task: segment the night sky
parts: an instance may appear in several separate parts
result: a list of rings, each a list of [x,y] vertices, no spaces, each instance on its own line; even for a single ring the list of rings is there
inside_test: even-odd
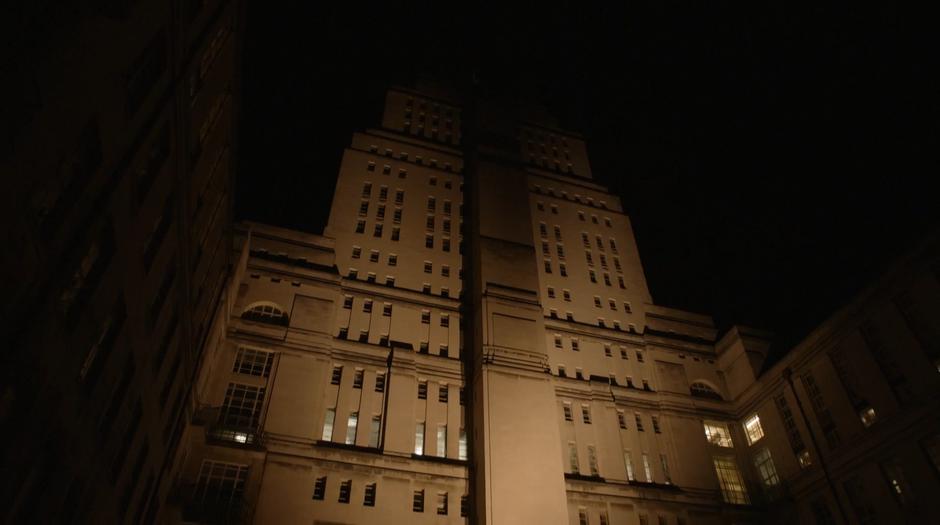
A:
[[[248,2],[239,169],[236,198],[237,217],[320,233],[326,221],[340,158],[354,131],[379,125],[385,88],[427,76],[461,84],[474,70],[488,90],[540,101],[568,127],[585,135],[595,179],[620,195],[633,224],[651,293],[655,303],[713,315],[720,327],[745,323],[778,333],[780,349],[796,342],[938,224],[940,216],[931,182],[939,172],[940,87],[931,74],[940,68],[936,46],[925,15],[900,12],[894,5],[796,6],[783,2],[642,2],[587,10],[576,3],[483,10],[475,3],[444,13],[437,3],[375,6],[351,2]]]

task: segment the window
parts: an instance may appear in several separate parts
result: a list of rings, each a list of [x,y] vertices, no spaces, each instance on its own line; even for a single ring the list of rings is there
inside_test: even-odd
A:
[[[660,454],[660,458],[661,466],[663,472],[664,478],[664,482],[667,484],[671,484],[671,476],[669,470],[667,456],[664,454]]]
[[[390,317],[392,313],[392,304],[388,303],[384,303],[383,306],[383,316],[388,317]]]
[[[439,492],[437,495],[437,509],[436,511],[438,515],[448,515],[448,492]]]
[[[864,426],[867,428],[873,425],[877,420],[877,416],[875,411],[872,407],[867,407],[862,410],[859,414],[861,420]]]
[[[551,213],[556,214],[558,214],[558,206],[554,204],[552,204],[551,207]]]
[[[613,299],[609,299],[609,302],[608,300],[610,310],[616,311],[617,309],[616,301]]]
[[[419,455],[424,455],[424,444],[425,422],[417,422],[415,429],[415,439],[414,454]]]
[[[376,375],[374,391],[379,393],[383,393],[385,389],[386,376],[384,372],[381,372]]]
[[[413,494],[413,512],[424,512],[424,490],[415,490]]]
[[[627,351],[623,348],[621,348],[620,351],[620,355],[623,360],[628,360],[628,356]]]
[[[727,448],[733,448],[733,441],[728,426],[724,423],[712,421],[704,421],[703,423],[706,439],[710,444]]]
[[[564,263],[559,263],[559,272],[562,277],[567,277],[567,273],[566,264]]]
[[[280,307],[273,303],[267,302],[259,302],[251,305],[242,313],[241,317],[248,320],[266,323],[286,326],[289,320],[287,315]]]
[[[323,477],[316,477],[314,485],[314,489],[312,497],[313,500],[323,500],[325,495],[326,483],[327,479],[324,475]]]
[[[573,421],[571,404],[566,401],[563,405],[563,410],[564,420],[567,422],[571,422]]]
[[[591,424],[591,417],[590,410],[589,406],[585,405],[582,405],[582,420],[584,424]]]
[[[219,423],[224,426],[230,427],[257,428],[262,408],[266,388],[236,383],[229,383],[221,409],[219,419]]]
[[[393,241],[398,241],[400,238],[400,228],[396,227],[395,226],[392,230],[392,234],[391,239]]]
[[[563,297],[564,301],[569,302],[571,302],[571,295],[570,291],[566,289],[567,290],[563,290]]]
[[[354,259],[359,259],[361,256],[361,248],[357,246],[354,246],[353,248],[351,257]]]
[[[351,491],[352,480],[345,480],[341,482],[340,486],[338,502],[341,503],[349,503]]]
[[[624,289],[626,289],[625,283],[623,278],[622,276],[618,276],[618,282],[619,288]]]
[[[552,273],[551,265],[551,261],[549,260],[545,260],[543,261],[544,267],[544,271],[549,274]]]
[[[418,399],[427,399],[427,381],[419,381],[418,386]]]
[[[449,346],[446,344],[442,344],[440,345],[439,346],[439,355],[443,357],[449,357]]]
[[[649,461],[649,456],[646,452],[642,453],[642,459],[647,483],[648,482],[653,482],[652,472],[651,467]]]
[[[437,457],[446,457],[446,439],[447,429],[446,425],[439,425],[437,429],[436,453]]]
[[[366,224],[364,220],[358,220],[357,223],[355,230],[355,233],[364,233],[365,227]]]
[[[391,266],[397,266],[397,255],[395,254],[390,254],[388,257],[388,265]]]
[[[635,480],[635,476],[631,453],[630,451],[625,450],[623,453],[625,467],[626,467],[627,478],[630,482]]]
[[[597,283],[597,279],[596,274],[593,270],[589,270],[589,277],[591,282],[593,283]]]
[[[460,430],[458,442],[458,459],[463,460],[467,460],[467,435],[465,429],[461,428]]]
[[[764,486],[769,488],[778,485],[780,481],[776,471],[770,451],[766,447],[758,450],[754,457],[754,463]]]
[[[654,433],[661,433],[661,430],[658,417],[656,416],[652,416],[651,418],[654,431]],[[645,388],[647,385],[648,387],[647,381],[643,380]]]
[[[360,204],[359,212],[359,216],[363,217],[367,216],[368,213],[369,203],[368,201],[362,201]]]
[[[639,363],[643,363],[644,361],[644,355],[642,351],[637,350],[635,353],[636,355],[636,359]]]
[[[448,403],[449,391],[449,386],[445,384],[441,384],[439,388],[439,402],[444,403]]]
[[[596,452],[595,446],[589,444],[588,449],[589,465],[591,476],[598,476],[599,474]]]
[[[421,322],[424,324],[429,324],[430,322],[430,311],[426,310],[423,310],[422,313],[421,318]]]
[[[428,197],[427,201],[427,205],[426,207],[428,212],[434,212],[436,208],[436,201],[435,197]]]
[[[403,204],[404,196],[404,191],[402,190],[396,190],[395,204],[397,205],[401,205]]]
[[[583,508],[579,508],[578,512],[579,518],[579,525],[589,525],[589,518],[588,514],[587,509]]]
[[[601,301],[599,296],[594,296],[594,306],[597,308],[601,308]]]
[[[612,353],[610,344],[606,343],[604,345],[604,349],[605,357],[612,357]]]
[[[618,424],[620,429],[627,429],[627,426],[624,412],[618,409],[617,414]]]
[[[576,444],[573,442],[568,442],[569,452],[569,468],[572,473],[580,473],[579,464]]]
[[[547,290],[547,294],[548,298],[555,298],[555,292],[554,288],[550,287],[548,287]]]
[[[901,507],[908,505],[913,499],[912,491],[905,478],[902,467],[897,461],[892,460],[881,465],[883,474],[891,492]]]
[[[380,237],[382,236],[383,226],[382,224],[376,224],[374,228],[374,237]]]
[[[579,343],[578,339],[574,338],[572,338],[571,342],[571,346],[573,351],[579,351]]]
[[[364,372],[362,369],[357,369],[354,374],[354,378],[353,389],[361,389],[363,384]]]
[[[365,485],[364,493],[363,506],[373,507],[375,506],[376,490],[376,483],[370,483]]]
[[[351,412],[348,419],[347,432],[345,442],[344,444],[351,445],[355,444],[358,420],[358,412]]]
[[[715,456],[713,460],[716,473],[721,489],[724,500],[728,503],[737,504],[748,504],[749,502],[745,487],[739,472],[733,456]]]
[[[775,404],[781,416],[792,451],[800,461],[801,467],[805,468],[809,466],[809,456],[808,451],[805,455],[805,463],[804,465],[802,452],[806,450],[794,417],[783,393],[781,393],[774,397]]]
[[[396,207],[393,213],[393,223],[396,224],[400,224],[402,219],[402,209]]]
[[[274,353],[266,351],[240,347],[237,352],[235,361],[232,372],[236,373],[260,377],[269,377],[270,370],[273,362]]]
[[[467,495],[463,495],[461,498],[461,504],[460,517],[469,517],[469,499]]]
[[[745,420],[743,424],[747,440],[749,445],[752,445],[764,437],[764,432],[762,428],[758,414],[755,414]]]
[[[442,314],[440,320],[440,326],[443,327],[449,327],[449,315],[447,314]]]
[[[247,481],[249,466],[215,461],[203,460],[201,466],[194,493],[194,501],[209,504],[213,506],[223,506],[227,508],[232,505],[239,505],[242,501],[245,483]]]
[[[635,414],[635,424],[638,431],[643,432],[644,430],[643,423],[640,414],[636,413]],[[628,377],[628,382],[630,381]]]
[[[431,249],[434,247],[434,236],[432,235],[426,235],[425,238],[425,247]]]
[[[322,441],[331,441],[332,439],[333,429],[335,417],[335,408],[329,408],[326,412],[323,426],[322,437]]]
[[[558,376],[563,378],[567,377],[566,370],[564,365],[559,365],[558,368]]]

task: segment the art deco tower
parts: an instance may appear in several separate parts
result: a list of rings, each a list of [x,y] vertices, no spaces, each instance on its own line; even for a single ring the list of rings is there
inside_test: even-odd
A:
[[[194,416],[181,445],[179,487],[163,518],[168,521],[283,523],[434,523],[719,524],[842,520],[893,511],[916,517],[917,509],[903,504],[913,490],[938,490],[929,468],[939,462],[936,392],[937,333],[924,319],[937,309],[936,252],[924,247],[774,365],[767,364],[770,333],[735,326],[720,337],[710,317],[653,304],[630,223],[618,199],[593,180],[584,140],[548,118],[512,107],[428,89],[389,89],[380,128],[355,133],[343,156],[328,224],[321,236],[250,223],[240,224],[233,259],[239,260],[214,323],[193,394]],[[904,343],[897,352],[885,351],[887,333]],[[908,434],[905,421],[930,421]]]

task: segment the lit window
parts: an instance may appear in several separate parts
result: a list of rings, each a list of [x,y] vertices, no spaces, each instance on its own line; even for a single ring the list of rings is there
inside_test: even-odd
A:
[[[747,493],[733,456],[716,456],[713,461],[715,469],[719,482],[724,500],[728,503],[737,504],[748,504],[749,502]]]
[[[759,415],[755,414],[744,421],[744,429],[749,445],[752,445],[758,441],[765,435],[761,425]]]
[[[436,453],[437,457],[446,457],[446,439],[447,429],[446,425],[439,425],[437,429],[437,438],[436,445],[437,443]]]
[[[321,437],[323,441],[331,441],[332,439],[333,428],[335,417],[335,408],[329,408],[326,412],[323,427],[322,435]]]
[[[649,461],[648,453],[642,453],[642,459],[647,483],[648,482],[653,482],[652,471]]]
[[[425,422],[420,422],[416,423],[415,432],[415,439],[414,454],[419,455],[424,455],[424,444]]]
[[[356,435],[357,431],[358,417],[358,412],[351,412],[348,419],[347,432],[346,437],[345,444],[350,445],[355,444]]]
[[[579,473],[579,463],[576,443],[572,442],[569,442],[569,468],[572,473]]]
[[[635,480],[634,468],[633,466],[631,452],[625,450],[623,453],[625,468],[626,468],[627,478],[630,482]]]
[[[238,349],[232,372],[261,377],[268,377],[273,361],[274,354],[271,352],[246,348],[243,347]]]
[[[869,407],[862,410],[859,415],[861,420],[863,424],[866,428],[871,426],[877,421],[877,417],[876,413],[874,409]]]
[[[598,464],[597,463],[596,448],[592,445],[588,445],[588,452],[590,473],[593,476],[599,476]]]
[[[706,439],[710,444],[722,447],[733,448],[733,443],[731,435],[727,425],[723,423],[711,421],[707,421],[703,422]]]
[[[458,460],[467,460],[467,435],[465,429],[460,429],[460,432],[458,442]]]
[[[444,492],[439,492],[437,495],[437,515],[448,515],[448,493]]]
[[[772,487],[778,485],[780,481],[776,471],[770,451],[765,447],[758,451],[754,457],[754,463],[756,468],[765,487]]]
[[[660,454],[661,465],[664,477],[665,484],[671,484],[671,477],[668,465],[667,456],[664,454]]]
[[[912,492],[906,480],[901,465],[894,461],[882,464],[882,470],[886,480],[892,493],[898,501],[899,505],[904,506],[911,502],[913,498]]]

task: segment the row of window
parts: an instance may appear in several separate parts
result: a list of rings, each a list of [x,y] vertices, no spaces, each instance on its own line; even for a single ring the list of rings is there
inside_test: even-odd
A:
[[[368,507],[375,507],[377,492],[377,482],[364,483],[362,505]],[[340,481],[338,497],[337,502],[346,504],[350,503],[353,486],[352,480],[346,479]],[[327,475],[315,478],[312,500],[319,501],[324,500],[328,481]],[[437,492],[437,515],[448,515],[448,492]],[[424,512],[424,502],[425,490],[414,490],[412,510],[415,512]],[[464,494],[461,498],[461,517],[467,517],[469,510],[468,497]]]
[[[418,421],[415,426],[414,454],[418,456],[422,456],[426,454],[425,445],[426,422],[422,421]],[[436,457],[442,458],[446,457],[447,432],[447,424],[437,425],[436,434]],[[465,429],[461,428],[458,437],[458,460],[467,460],[467,437]]]
[[[633,389],[641,389],[645,391],[651,392],[653,391],[648,379],[641,379],[641,386],[638,387],[635,383],[632,376],[626,376],[624,386]],[[581,367],[576,367],[574,379],[583,380],[593,379],[597,376],[593,376],[590,378],[586,377]],[[621,386],[615,374],[609,373],[606,379],[607,379],[608,384],[615,386]],[[562,378],[566,378],[570,377],[564,364],[560,364],[558,367],[558,377]]]
[[[351,411],[348,416],[346,427],[346,432],[344,442],[347,445],[355,445],[356,443],[359,421],[359,411]],[[372,415],[370,423],[368,441],[366,447],[375,448],[379,446],[382,416],[380,415]],[[336,414],[336,408],[329,408],[326,410],[321,438],[324,441],[332,441],[333,437]]]
[[[359,270],[355,268],[350,268],[347,274],[348,279],[358,279],[359,275]],[[385,280],[385,286],[390,287],[394,287],[396,280],[395,276],[390,275],[386,275]],[[373,272],[367,272],[366,277],[366,282],[374,284],[377,282],[377,275]],[[432,283],[422,283],[422,293],[427,294],[432,294]],[[439,293],[441,297],[450,298],[450,288],[442,286]]]
[[[554,334],[553,338],[554,342],[554,347],[560,349],[564,347],[562,334]],[[572,351],[580,351],[580,340],[575,337],[570,337],[570,345]],[[645,356],[644,351],[636,349],[634,352],[637,362],[641,363],[645,363]],[[604,352],[606,357],[612,357],[612,345],[609,343],[604,343]],[[627,348],[620,346],[619,348],[621,360],[629,360]]]
[[[607,323],[606,319],[602,317],[598,317],[595,322],[598,327],[607,328]],[[611,328],[618,331],[622,331],[623,330],[621,322],[618,320],[613,320]],[[565,311],[565,319],[570,322],[577,322],[572,311]],[[549,316],[553,319],[559,319],[558,309],[553,308],[549,308]],[[633,323],[628,323],[628,331],[632,333],[637,333],[636,325]]]
[[[565,191],[558,192],[552,187],[544,189],[539,185],[534,185],[533,190],[537,193],[546,194],[553,197],[560,198],[577,202],[593,207],[597,207],[603,209],[607,209],[607,202],[602,200],[596,201],[591,197],[582,198],[581,194],[575,194],[571,196]],[[611,226],[609,217],[604,217],[608,227]],[[597,224],[596,216],[592,216],[595,218],[591,221]],[[538,209],[542,211],[543,207]],[[542,204],[540,200],[538,204]]]
[[[408,152],[400,151],[397,157],[399,160],[408,161],[412,160]],[[434,168],[438,168],[438,160],[434,158],[428,158],[428,166]],[[416,155],[413,159],[414,164],[424,165],[424,158],[420,155]],[[446,171],[451,171],[452,167],[451,162],[442,162],[441,167]],[[378,146],[373,144],[369,146],[369,151],[372,153],[378,154],[379,150]],[[384,151],[384,155],[387,157],[393,157],[395,152],[387,147]],[[369,171],[374,171],[374,162],[369,162],[373,167],[369,168]],[[390,172],[391,168],[390,164],[386,166]],[[448,183],[445,187],[450,188],[449,181],[445,181]]]
[[[386,376],[384,370],[376,373],[376,377],[374,387],[374,392],[381,393],[385,392]],[[334,365],[331,374],[331,385],[341,385],[343,366],[341,365]],[[364,369],[357,367],[354,372],[353,389],[362,389],[364,380]]]
[[[581,412],[582,422],[585,424],[592,424],[591,410],[588,404],[581,404]],[[563,403],[563,414],[565,422],[573,422],[573,413],[571,403],[567,401]],[[617,409],[617,415],[618,425],[620,429],[627,430],[628,428],[626,414],[623,410]],[[645,430],[642,417],[640,413],[634,413],[635,427],[637,431],[644,432]],[[655,433],[659,434],[662,433],[660,422],[658,416],[651,416],[652,427]]]
[[[553,268],[551,259],[547,258],[543,260],[543,267],[546,274],[553,274]],[[559,262],[558,264],[559,274],[563,277],[568,277],[567,266],[565,262]],[[598,283],[598,278],[597,273],[594,269],[589,269],[589,279],[591,283]],[[607,286],[612,286],[612,282],[610,274],[604,271],[603,276],[604,284]],[[619,289],[626,289],[624,277],[617,275]]]

